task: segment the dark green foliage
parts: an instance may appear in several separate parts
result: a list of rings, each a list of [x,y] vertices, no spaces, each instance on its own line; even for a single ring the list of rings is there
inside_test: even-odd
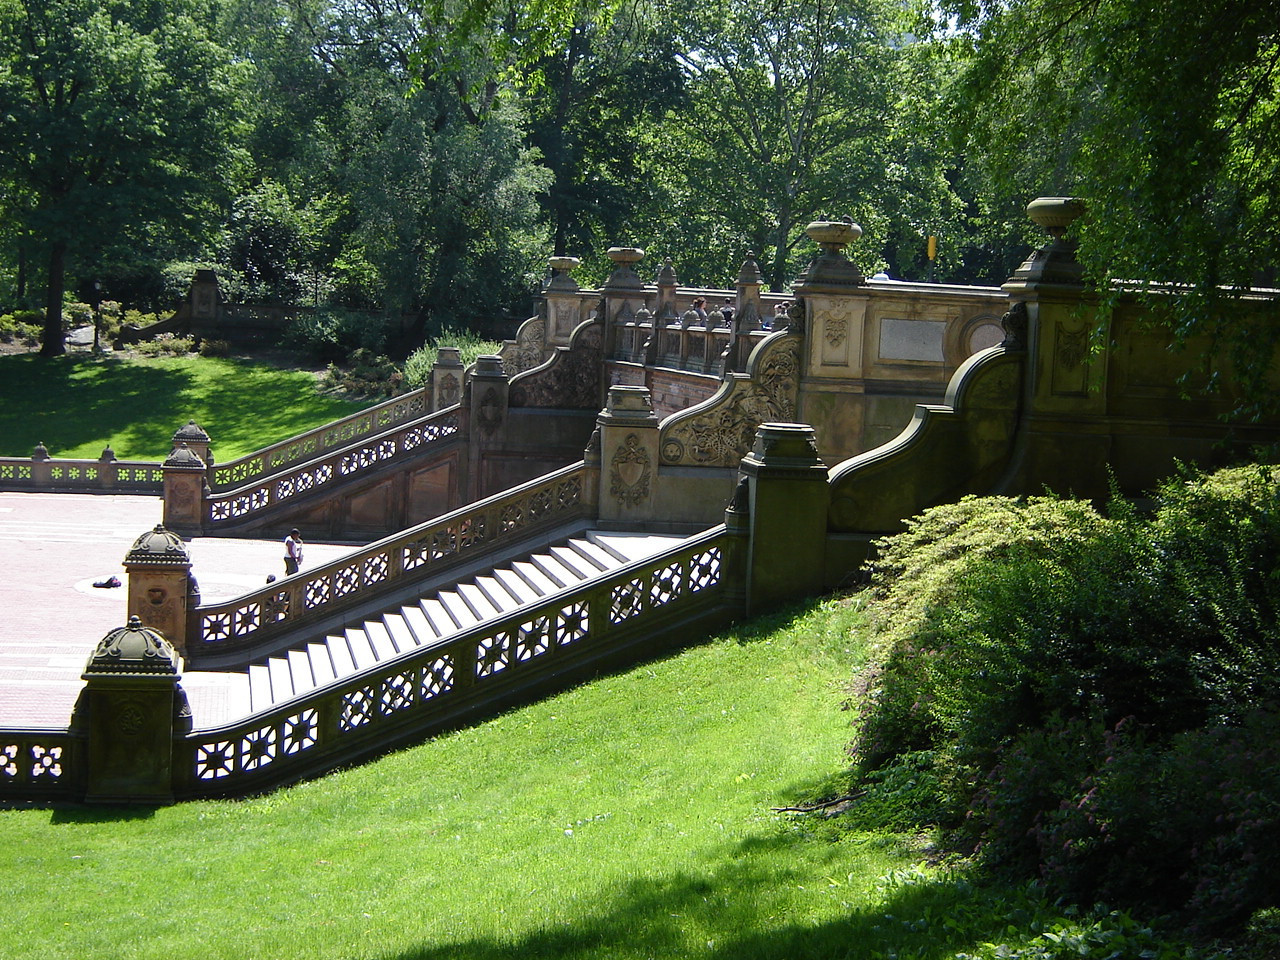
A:
[[[971,499],[927,512],[885,545],[877,570],[879,652],[862,674],[855,754],[864,773],[893,766],[923,750],[933,751],[938,797],[956,839],[976,845],[992,867],[1017,875],[1038,871],[1060,893],[1175,912],[1207,928],[1244,922],[1253,910],[1277,904],[1269,882],[1280,845],[1280,780],[1273,748],[1280,681],[1280,502],[1275,468],[1246,467],[1206,477],[1187,475],[1162,487],[1149,517],[1116,500],[1105,517],[1081,502],[1049,499]]]

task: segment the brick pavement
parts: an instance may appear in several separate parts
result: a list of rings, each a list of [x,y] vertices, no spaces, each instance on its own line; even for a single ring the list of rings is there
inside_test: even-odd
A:
[[[0,727],[65,727],[83,682],[79,677],[96,644],[107,632],[126,623],[126,590],[93,588],[92,583],[114,575],[124,581],[122,561],[135,539],[162,520],[163,508],[160,497],[0,492]],[[268,574],[283,575],[282,546],[276,541],[198,537],[187,544],[205,602],[231,598],[263,584]],[[193,672],[183,676],[197,726],[204,727],[232,718],[248,697],[242,681],[225,675]],[[307,543],[306,566],[323,563],[352,549],[348,546]]]

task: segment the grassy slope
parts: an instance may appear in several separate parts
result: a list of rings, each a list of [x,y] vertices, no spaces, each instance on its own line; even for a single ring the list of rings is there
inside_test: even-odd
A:
[[[161,358],[92,357],[81,353],[48,360],[32,354],[0,356],[0,456],[29,456],[36,443],[43,441],[55,457],[96,458],[109,442],[120,459],[162,459],[169,454],[173,432],[193,418],[211,435],[215,457],[224,462],[366,406],[317,395],[312,375],[304,371],[286,371],[241,360],[197,357]]]
[[[841,684],[855,658],[849,609],[825,603],[792,619],[784,614],[670,659],[638,668],[365,766],[252,801],[188,804],[153,811],[0,811],[0,868],[5,958],[154,958],[548,958],[627,957],[785,958],[846,956],[943,956],[937,932],[883,918],[941,912],[959,893],[947,882],[884,884],[878,880],[912,859],[902,837],[868,834],[844,835],[769,809],[820,795],[842,763],[848,717],[840,712]]]

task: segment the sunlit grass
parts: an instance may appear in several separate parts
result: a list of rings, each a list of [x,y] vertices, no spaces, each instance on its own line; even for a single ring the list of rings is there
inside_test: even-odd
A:
[[[774,932],[793,938],[845,925],[879,904],[876,880],[911,859],[902,838],[867,834],[840,840],[770,808],[809,799],[841,764],[847,730],[839,686],[854,655],[851,611],[833,606],[727,636],[679,656],[614,676],[360,768],[250,801],[188,804],[151,811],[29,811],[0,813],[0,882],[7,923],[23,935],[5,937],[9,960],[42,957],[569,957],[722,956]],[[762,945],[733,955],[782,956]]]
[[[71,355],[51,359],[32,354],[0,356],[0,456],[29,456],[37,443],[43,442],[53,457],[97,458],[108,443],[120,459],[160,460],[169,455],[173,433],[193,418],[211,435],[216,460],[226,461],[368,406],[318,394],[313,374],[300,370],[286,370],[238,359],[197,357],[139,357]]]

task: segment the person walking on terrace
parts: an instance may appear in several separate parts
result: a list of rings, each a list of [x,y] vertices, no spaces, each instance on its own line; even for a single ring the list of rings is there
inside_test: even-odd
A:
[[[297,528],[293,528],[284,540],[285,552],[284,562],[286,576],[298,573],[303,557],[303,541]]]

